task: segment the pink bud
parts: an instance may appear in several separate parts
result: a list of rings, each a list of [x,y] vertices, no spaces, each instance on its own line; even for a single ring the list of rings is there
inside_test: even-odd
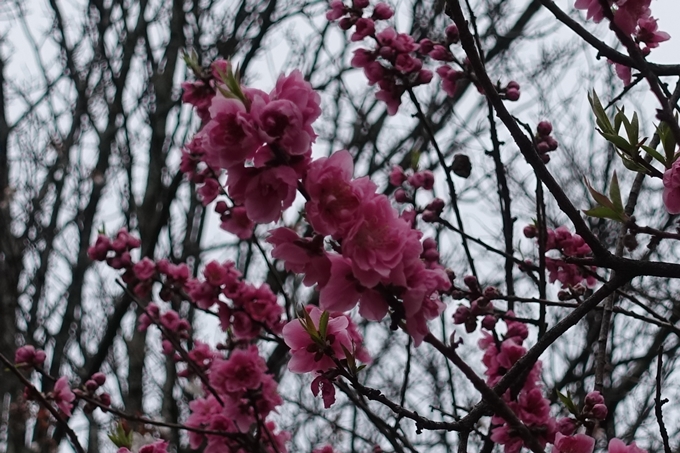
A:
[[[537,126],[537,130],[538,134],[542,136],[546,136],[550,135],[553,129],[551,123],[547,121],[540,121]]]
[[[536,227],[537,226],[531,225],[526,225],[523,230],[523,234],[528,238],[534,238],[538,235],[538,231]]]
[[[93,380],[100,386],[104,385],[104,384],[106,380],[106,375],[105,377],[104,373],[98,372],[92,375],[92,380]]]
[[[391,184],[395,186],[401,186],[405,182],[407,178],[403,171],[402,167],[397,165],[393,167],[390,173],[389,179]]]
[[[87,380],[85,384],[85,388],[90,392],[94,392],[100,386],[93,380]]]
[[[450,43],[457,43],[459,40],[459,31],[456,25],[454,24],[450,24],[452,25],[447,26],[445,30],[445,32],[447,37],[447,41]]]
[[[400,188],[401,189],[397,189],[394,193],[394,197],[397,202],[402,203],[406,203],[410,201],[408,196],[405,190]]]
[[[603,404],[597,404],[593,406],[592,411],[591,411],[594,417],[600,420],[604,420],[607,417],[608,411],[607,407]]]
[[[517,89],[511,88],[506,91],[506,99],[510,101],[517,101],[520,97],[520,91]]]
[[[481,325],[484,329],[489,330],[493,330],[497,322],[496,318],[492,315],[486,315],[483,319]]]
[[[379,3],[375,6],[372,17],[375,20],[386,20],[392,17],[394,14],[393,10],[385,3]]]
[[[435,198],[427,205],[426,209],[439,213],[443,210],[445,206],[445,202],[441,199],[437,198]]]
[[[107,393],[102,393],[100,396],[99,394],[99,398],[102,404],[106,406],[110,406],[111,402],[111,398],[109,394]]]
[[[588,393],[585,399],[585,404],[588,406],[594,406],[600,404],[604,404],[604,399],[602,395],[601,395],[599,391],[593,391],[589,393]]]
[[[557,422],[557,428],[560,433],[566,436],[570,436],[575,432],[576,428],[576,422],[574,419],[565,417],[566,418],[560,418]]]

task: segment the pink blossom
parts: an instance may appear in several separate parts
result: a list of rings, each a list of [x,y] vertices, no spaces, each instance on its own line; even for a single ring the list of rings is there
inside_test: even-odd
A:
[[[614,16],[614,21],[624,33],[631,35],[635,33],[636,26],[639,20],[650,17],[651,13],[650,8],[651,0],[619,0],[616,2],[618,8]]]
[[[329,379],[322,375],[320,375],[313,380],[311,384],[311,388],[312,392],[315,397],[321,393],[323,399],[324,405],[326,409],[330,408],[335,402],[335,388],[333,384]]]
[[[144,446],[139,449],[139,453],[168,453],[167,447],[168,449],[168,442],[161,440],[155,442]]]
[[[134,265],[133,269],[137,278],[140,280],[149,280],[155,275],[156,267],[155,262],[148,258],[149,257],[144,257],[143,259]]]
[[[369,36],[372,36],[375,32],[375,24],[373,20],[368,18],[361,18],[356,21],[355,28],[356,31],[351,35],[351,41],[360,41]]]
[[[219,181],[212,177],[207,177],[204,181],[203,185],[198,188],[197,192],[200,197],[201,203],[206,206],[213,202],[219,195],[221,191],[221,187]]]
[[[376,195],[363,201],[360,206],[360,214],[352,227],[348,232],[342,245],[342,254],[351,259],[354,275],[363,285],[369,288],[376,286],[381,280],[387,280],[392,271],[404,263],[404,251],[412,231],[407,223],[399,218],[396,211],[384,195]],[[420,254],[420,248],[415,255],[416,259]]]
[[[617,438],[614,438],[610,440],[608,448],[608,453],[647,453],[647,451],[637,447],[636,443],[634,442],[627,446],[625,444],[623,441]]]
[[[217,95],[213,100],[210,109],[211,119],[195,139],[200,140],[205,152],[206,162],[215,168],[228,168],[241,163],[252,156],[255,151],[262,142],[257,136],[253,124],[253,120],[242,102],[238,100]]]
[[[386,4],[381,2],[376,5],[373,12],[372,18],[375,20],[386,20],[390,18],[394,15],[394,11]]]
[[[39,366],[43,364],[46,358],[46,355],[44,351],[37,349],[31,345],[26,345],[17,349],[15,353],[15,364],[26,364],[34,366]]]
[[[190,82],[184,82],[180,85],[183,91],[182,98],[182,102],[190,104],[196,108],[196,112],[202,121],[207,122],[210,118],[209,108],[211,104],[212,100],[215,95],[215,91],[208,85],[200,80]]]
[[[70,387],[66,377],[60,377],[55,384],[52,393],[52,398],[62,412],[66,415],[70,417],[73,406],[73,402],[76,397]]]
[[[259,127],[259,134],[263,141],[270,144],[275,144],[289,155],[301,155],[309,152],[312,140],[308,132],[304,130],[303,118],[302,113],[294,102],[286,99],[276,100],[265,103],[260,98],[256,98],[251,110],[252,115]]]
[[[364,68],[376,61],[376,54],[373,52],[363,48],[359,48],[354,51],[353,56],[351,63],[352,67],[357,68]],[[372,84],[377,83],[377,80],[375,80]],[[382,65],[377,64],[382,68]],[[379,77],[379,79],[383,77]]]
[[[267,239],[268,242],[274,245],[272,256],[285,262],[285,268],[290,271],[305,275],[303,282],[306,286],[311,286],[317,283],[322,287],[326,284],[330,275],[331,263],[323,247],[323,236],[317,235],[313,239],[304,238],[300,238],[297,233],[288,228],[278,228],[270,231],[270,235]]]
[[[667,211],[671,214],[676,214],[680,213],[680,159],[678,159],[672,164],[671,168],[666,170],[663,176],[663,183],[664,187],[663,194],[663,200]]]
[[[329,21],[334,21],[344,16],[346,12],[346,8],[342,1],[343,0],[333,0],[330,4],[331,8],[326,14],[326,19]]]
[[[577,0],[574,6],[576,9],[587,10],[587,18],[588,20],[592,19],[595,23],[599,23],[604,17],[604,13],[601,5],[599,0]]]
[[[458,79],[459,80],[464,77],[464,73],[460,71],[457,71],[447,65],[439,66],[436,71],[442,80],[442,88],[449,96],[453,97],[456,92]]]
[[[263,168],[243,167],[234,167],[230,169],[228,177],[229,192],[235,202],[244,206],[249,218],[253,221],[259,223],[267,223],[277,220],[280,216],[282,210],[288,208],[293,202],[295,198],[298,178],[295,172],[291,167],[283,166]]]
[[[246,208],[242,206],[235,206],[226,213],[221,216],[221,221],[220,228],[231,233],[244,240],[251,238],[253,234],[254,223],[248,218]]]
[[[320,96],[312,87],[309,82],[305,81],[303,75],[299,70],[294,70],[287,76],[281,75],[278,79],[274,89],[269,94],[270,99],[275,100],[287,100],[295,104],[302,116],[303,129],[306,131],[312,142],[316,137],[311,125],[321,115]]]
[[[343,150],[334,153],[328,158],[316,159],[311,165],[304,181],[305,187],[309,195],[309,200],[305,206],[308,219],[315,231],[323,235],[330,235],[337,239],[345,235],[348,230],[355,222],[362,199],[376,192],[376,186],[367,177],[352,181],[353,167],[353,160],[348,151]]]
[[[631,84],[632,78],[632,72],[631,68],[625,65],[617,63],[614,63],[615,72],[618,78],[623,81],[624,85],[627,86]]]
[[[649,48],[654,48],[658,47],[659,43],[670,39],[670,35],[666,32],[658,31],[658,20],[651,16],[649,17],[644,17],[638,20],[637,24],[638,28],[636,34],[637,39],[641,42],[645,43]]]
[[[453,56],[449,49],[441,45],[434,45],[433,49],[429,52],[429,56],[435,60],[447,62],[450,62],[454,60]]]
[[[349,320],[344,316],[337,316],[330,315],[328,323],[325,345],[321,345],[312,338],[300,319],[293,320],[283,327],[283,339],[291,349],[292,356],[288,366],[289,370],[295,373],[304,373],[312,371],[325,371],[336,367],[335,363],[328,354],[332,353],[337,359],[345,358],[343,347],[349,351],[354,349],[348,330]],[[319,324],[322,312],[319,308],[307,306],[308,313],[314,326],[306,326],[318,332]]]
[[[226,393],[232,393],[241,391],[245,389],[255,389],[259,387],[263,381],[264,375],[267,370],[266,364],[259,354],[257,347],[253,345],[249,348],[245,350],[241,349],[234,350],[227,360],[216,359],[212,362],[210,374],[210,382],[216,389]]]
[[[330,255],[329,258],[331,264],[330,271],[330,275],[326,285],[321,288],[319,297],[320,305],[323,309],[341,312],[347,311],[353,308],[361,297],[361,294],[365,289],[353,275],[351,263],[348,259],[338,255]]]
[[[571,436],[565,436],[558,432],[555,436],[555,440],[554,447],[552,451],[554,453],[592,453],[595,445],[595,439],[584,434],[578,434]]]

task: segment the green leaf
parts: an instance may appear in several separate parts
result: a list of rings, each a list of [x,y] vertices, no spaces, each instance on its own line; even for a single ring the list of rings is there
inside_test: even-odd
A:
[[[647,169],[641,165],[637,163],[632,159],[630,157],[619,152],[619,156],[622,158],[622,162],[625,167],[630,170],[638,172],[647,174],[649,173]]]
[[[326,337],[328,324],[329,320],[329,313],[328,311],[324,311],[321,316],[320,318],[318,330],[320,335],[321,339],[325,341]]]
[[[636,112],[634,112],[631,122],[629,137],[629,139],[630,143],[634,143],[635,144],[639,142],[639,122],[638,117]]]
[[[108,433],[109,438],[114,445],[119,448],[125,448],[129,449],[132,447],[133,439],[133,433],[131,429],[128,433],[120,422],[116,426],[115,430]]]
[[[661,122],[657,127],[656,131],[662,145],[664,149],[666,157],[666,167],[670,168],[675,159],[676,142],[669,126],[666,122]]]
[[[356,360],[355,359],[352,353],[348,350],[341,343],[341,346],[345,355],[345,357],[347,361],[349,370],[353,373],[351,374],[356,374],[357,370]]]
[[[598,126],[603,132],[608,133],[613,133],[615,132],[607,115],[595,91],[594,90],[588,95],[588,99],[591,106],[592,110],[596,117]]]
[[[624,214],[624,208],[622,202],[619,184],[616,172],[614,171],[612,179],[610,184],[609,197],[612,202],[614,206],[615,211],[620,214]]]
[[[592,196],[599,205],[604,206],[609,208],[614,212],[617,210],[611,200],[601,193],[596,191],[590,184],[586,178],[585,182],[588,189]]]
[[[578,413],[578,409],[571,397],[571,395],[565,395],[558,391],[557,392],[558,396],[560,400],[565,406],[572,414],[577,415]]]
[[[599,206],[583,211],[587,216],[598,218],[606,218],[618,221],[621,221],[620,215],[610,208],[602,206]]]
[[[655,149],[645,145],[642,145],[641,148],[655,159],[661,163],[665,166],[666,166],[666,159],[657,151]]]
[[[308,311],[303,309],[304,323],[302,319],[300,321],[302,325],[310,336],[314,341],[320,341],[319,333],[316,328],[313,320],[310,315]]]
[[[635,145],[631,145],[627,140],[620,136],[616,134],[604,133],[600,133],[606,140],[615,145],[615,146],[628,154],[633,154],[636,150]]]

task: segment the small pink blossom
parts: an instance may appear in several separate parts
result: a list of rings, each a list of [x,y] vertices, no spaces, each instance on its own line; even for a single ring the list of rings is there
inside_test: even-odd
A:
[[[634,442],[627,446],[625,444],[623,441],[617,438],[614,438],[610,440],[608,447],[608,453],[647,453],[647,451],[637,447],[636,443]]]
[[[167,453],[169,444],[167,441],[159,440],[153,443],[143,446],[139,449],[139,453]]]
[[[347,317],[330,315],[327,327],[326,344],[321,346],[312,338],[300,319],[293,320],[283,327],[283,339],[291,349],[292,356],[288,366],[289,370],[295,373],[305,373],[313,371],[322,372],[336,367],[335,363],[328,354],[332,353],[335,358],[340,359],[346,358],[343,347],[349,351],[354,350],[348,330],[349,321]],[[308,306],[307,309],[314,326],[306,326],[318,330],[322,312],[319,308]]]
[[[311,384],[311,389],[314,396],[317,397],[321,393],[323,399],[324,405],[326,409],[330,408],[335,402],[335,388],[333,384],[329,379],[322,375],[316,377]]]
[[[658,20],[651,16],[639,19],[637,23],[638,28],[636,34],[636,38],[641,42],[645,43],[649,49],[658,47],[659,43],[669,40],[671,36],[667,33],[662,31],[658,31]]]
[[[680,214],[680,159],[678,159],[672,164],[671,168],[666,170],[663,176],[663,183],[664,187],[663,194],[663,200],[667,211],[671,214]]]
[[[578,434],[571,436],[565,436],[558,432],[555,437],[554,447],[552,451],[554,453],[592,453],[595,445],[595,439],[584,434]]]
[[[254,223],[248,218],[246,208],[242,206],[235,206],[226,213],[221,216],[221,221],[220,228],[231,233],[244,240],[251,238],[253,234],[254,227]]]
[[[391,18],[395,14],[391,7],[384,3],[378,3],[374,8],[372,18],[375,20],[386,20]]]
[[[240,349],[234,350],[227,360],[216,359],[212,362],[210,376],[210,383],[217,389],[226,393],[232,393],[241,391],[247,389],[256,389],[263,383],[264,375],[267,370],[266,364],[260,355],[256,346],[252,346],[246,350]]]
[[[15,364],[25,364],[35,366],[39,366],[43,364],[46,358],[46,355],[44,351],[37,349],[31,345],[26,345],[17,349],[15,353]]]
[[[52,393],[52,398],[62,412],[66,415],[70,417],[73,406],[73,402],[76,398],[70,387],[66,377],[60,377],[55,384]]]
[[[230,169],[228,177],[229,192],[234,201],[244,206],[249,218],[253,221],[259,223],[268,223],[276,220],[280,217],[282,210],[288,208],[295,200],[298,179],[296,173],[291,167],[283,166],[265,168],[243,167],[234,167]]]
[[[272,256],[285,262],[285,268],[290,271],[305,275],[303,282],[306,286],[311,286],[317,283],[322,287],[326,284],[330,275],[331,263],[323,247],[323,236],[317,235],[312,238],[300,238],[296,232],[288,228],[278,228],[270,231],[270,235],[267,239],[268,242],[274,245]]]
[[[134,265],[133,269],[137,278],[142,281],[151,279],[155,274],[156,270],[156,266],[154,262],[150,259],[148,257],[144,257],[143,259]]]

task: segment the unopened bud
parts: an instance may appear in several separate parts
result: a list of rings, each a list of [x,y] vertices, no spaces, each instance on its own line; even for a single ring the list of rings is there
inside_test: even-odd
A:
[[[603,420],[607,417],[608,411],[607,407],[603,404],[598,404],[594,405],[591,411],[594,417],[599,420]]]
[[[604,404],[604,399],[602,395],[601,395],[599,391],[593,391],[589,393],[588,393],[585,399],[585,405],[593,407],[594,406],[600,404]]]
[[[538,134],[542,136],[546,136],[550,135],[553,129],[552,125],[550,122],[546,121],[540,121],[537,126],[537,130]]]

